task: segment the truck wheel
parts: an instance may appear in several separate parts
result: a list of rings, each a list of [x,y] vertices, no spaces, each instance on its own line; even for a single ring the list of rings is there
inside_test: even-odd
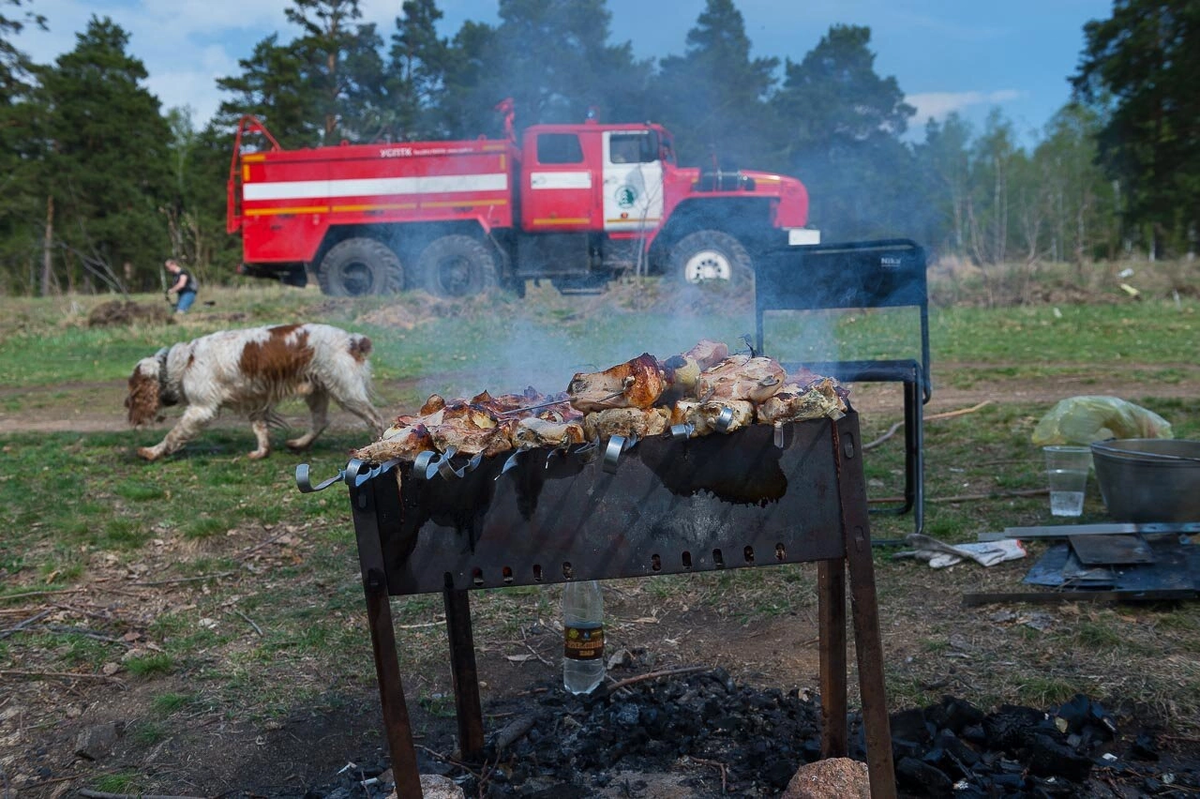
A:
[[[753,271],[751,259],[745,247],[734,237],[721,231],[708,229],[697,231],[684,237],[671,250],[669,261],[669,274],[676,280],[688,286],[713,285],[724,285],[732,287],[741,287],[752,281]]]
[[[454,234],[441,237],[428,245],[419,257],[417,267],[425,288],[430,294],[441,297],[465,297],[484,292],[494,287],[497,281],[495,261],[491,253],[483,243],[467,235]]]
[[[318,273],[318,279],[323,293],[333,296],[357,296],[394,293],[400,291],[404,283],[404,271],[398,256],[386,245],[376,240],[362,237],[345,240],[332,247],[321,261]]]

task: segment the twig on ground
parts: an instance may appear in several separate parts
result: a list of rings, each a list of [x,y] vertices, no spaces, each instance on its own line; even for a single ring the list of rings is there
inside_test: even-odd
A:
[[[1045,495],[1049,493],[1049,488],[1033,489],[991,492],[985,493],[960,495],[944,497],[926,498],[926,503],[946,503],[981,500],[1021,497],[1029,497]]]
[[[476,771],[466,764],[452,757],[444,755],[430,748],[423,745],[417,744],[416,747],[421,749],[437,759],[455,766],[465,771],[473,776],[478,780],[483,780],[483,775]]]
[[[282,537],[292,532],[285,528],[284,530],[245,550],[236,557],[234,561],[241,562],[247,559],[250,555],[267,546]]]
[[[263,633],[260,627],[249,617],[243,612],[235,608],[234,612],[247,622],[252,627],[259,637],[263,637]]]
[[[131,643],[122,639],[96,632],[85,628],[73,627],[62,625],[43,625],[43,628],[51,632],[60,633],[78,634],[92,639],[110,643],[120,644],[127,647],[132,647]]]
[[[39,596],[85,592],[88,588],[75,588],[71,589],[64,589],[26,592],[22,593],[5,595],[0,596],[0,601],[6,601],[14,599]]]
[[[26,619],[7,629],[0,631],[0,641],[8,637],[49,614],[53,612],[54,608],[48,608]]]
[[[951,418],[975,412],[990,404],[992,400],[985,400],[972,407],[942,413],[924,416],[923,420],[928,421]],[[876,447],[893,437],[904,424],[904,421],[894,423],[885,434],[861,447],[864,452]]]
[[[668,669],[647,673],[629,678],[613,683],[609,688],[610,693],[640,682],[671,676],[676,676],[709,670],[709,666],[695,666],[675,669]]]
[[[553,664],[538,653],[528,642],[524,627],[522,627],[521,632],[524,645],[538,660],[547,666],[553,668]]]
[[[204,797],[143,794],[126,794],[95,791],[90,789],[81,789],[77,792],[82,796],[92,799],[204,799]]]
[[[124,686],[122,681],[112,676],[101,674],[35,671],[13,670],[0,670],[0,677],[10,676],[19,677],[36,677],[55,678],[72,680],[77,679],[92,679],[109,681]]]
[[[727,793],[727,768],[725,764],[717,761],[699,758],[692,756],[687,756],[684,762],[690,762],[705,766],[713,767],[718,769],[720,773],[722,782],[722,793]]]
[[[214,573],[184,578],[177,578],[154,581],[148,581],[131,583],[132,585],[141,586],[154,586],[192,582],[201,581],[212,579],[219,579],[237,574],[236,570],[226,572]]]

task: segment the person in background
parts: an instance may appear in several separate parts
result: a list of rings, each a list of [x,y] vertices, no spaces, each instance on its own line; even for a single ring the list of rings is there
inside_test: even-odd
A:
[[[177,298],[175,313],[179,314],[184,313],[193,305],[197,291],[197,283],[193,275],[182,267],[175,259],[167,259],[164,265],[165,269],[173,275],[176,281],[166,290],[176,292]]]

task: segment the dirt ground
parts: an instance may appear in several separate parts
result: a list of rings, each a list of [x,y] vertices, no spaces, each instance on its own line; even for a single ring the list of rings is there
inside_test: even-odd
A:
[[[82,676],[73,682],[21,682],[20,690],[0,695],[0,756],[10,756],[0,775],[0,797],[19,796],[58,797],[90,784],[101,775],[130,771],[155,774],[158,786],[170,786],[171,793],[198,796],[299,796],[312,786],[328,784],[347,763],[382,763],[386,752],[376,693],[354,687],[339,696],[335,711],[297,708],[288,717],[263,723],[199,710],[166,738],[149,745],[123,736],[109,755],[95,762],[74,755],[80,731],[111,721],[121,723],[144,716],[153,696],[173,688],[159,680],[152,686]],[[606,594],[611,640],[630,650],[657,653],[638,665],[720,664],[739,680],[813,692],[818,684],[815,598],[793,613],[747,625],[687,605],[688,591],[664,599],[637,581],[626,581]],[[0,389],[0,400],[20,392],[20,411],[0,410],[0,432],[113,432],[126,429],[124,418],[106,409],[120,409],[125,389],[122,381],[26,390]],[[963,365],[934,365],[935,390],[927,414],[968,408],[986,400],[1026,404],[1052,401],[1075,394],[1110,394],[1133,398],[1147,394],[1138,380],[1098,383],[1088,380],[1032,380],[1018,386],[981,381],[959,388],[944,385],[938,374]],[[548,628],[515,644],[480,648],[477,655],[483,698],[517,695],[557,674],[562,641]],[[921,656],[903,612],[886,606],[887,580],[881,581],[881,609],[885,658],[900,660]],[[419,746],[446,751],[453,732],[453,720],[409,700]],[[886,386],[854,386],[853,401],[861,414],[900,419],[897,388]],[[1177,364],[1182,380],[1154,388],[1154,396],[1200,397],[1200,364]],[[971,665],[968,658],[937,675],[949,692],[969,693]],[[412,696],[450,689],[447,669],[439,673],[416,675],[406,686]],[[172,600],[176,587],[139,591],[135,600],[148,617]],[[933,607],[954,607],[959,586],[947,586],[922,572]],[[990,570],[974,582],[977,591],[1013,578],[1013,571]],[[970,619],[953,610],[938,623],[964,622],[963,651],[970,652]],[[359,430],[359,420],[335,411],[333,426]],[[247,426],[244,420],[227,415],[216,422],[223,427]],[[409,386],[388,382],[378,387],[385,397]],[[175,678],[180,692],[189,690],[182,678]],[[509,659],[514,650],[533,657]],[[364,625],[363,647],[370,651]],[[10,619],[0,616],[0,628]]]

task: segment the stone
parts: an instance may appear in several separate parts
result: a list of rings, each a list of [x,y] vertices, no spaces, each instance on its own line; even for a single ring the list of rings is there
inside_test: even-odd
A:
[[[75,741],[75,755],[93,761],[99,760],[106,756],[123,733],[124,729],[124,723],[115,721],[88,727],[81,731]]]
[[[870,787],[867,767],[865,763],[846,758],[828,758],[802,766],[792,778],[780,799],[828,799],[835,796],[841,799],[870,799]]]

